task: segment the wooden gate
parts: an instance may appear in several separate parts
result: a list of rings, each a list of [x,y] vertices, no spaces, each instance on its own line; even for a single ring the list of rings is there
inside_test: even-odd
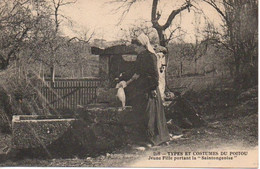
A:
[[[60,79],[55,79],[54,83],[51,82],[51,79],[45,79],[44,83],[42,83],[41,92],[45,101],[46,106],[49,106],[56,109],[74,109],[78,107],[76,106],[83,106],[92,103],[96,103],[97,101],[97,87],[98,87],[100,83],[100,79],[98,78],[92,78],[70,79],[62,79],[58,78]]]

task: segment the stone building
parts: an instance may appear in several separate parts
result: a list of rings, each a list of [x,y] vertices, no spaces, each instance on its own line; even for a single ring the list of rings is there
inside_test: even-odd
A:
[[[113,87],[114,83],[114,79],[120,75],[121,73],[125,73],[129,77],[134,73],[132,72],[137,55],[135,51],[133,46],[119,45],[116,46],[114,46],[103,49],[96,47],[92,47],[91,50],[92,54],[97,55],[99,55],[99,75],[102,80],[103,80],[103,84],[108,85],[107,87]]]

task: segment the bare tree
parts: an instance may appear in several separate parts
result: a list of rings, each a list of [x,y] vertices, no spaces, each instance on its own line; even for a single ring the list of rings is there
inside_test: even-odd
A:
[[[179,70],[178,72],[179,76],[182,76],[184,72],[184,62],[187,61],[192,62],[192,61],[194,57],[194,52],[193,45],[188,43],[184,43],[182,44],[177,45],[179,46],[175,46],[179,49],[176,50],[176,58],[179,62],[180,66],[179,64]]]
[[[258,13],[258,0],[247,0],[243,1],[239,0],[222,0],[218,1],[212,0],[203,0],[203,2],[207,3],[217,11],[222,18],[224,24],[222,26],[222,31],[219,31],[212,26],[209,31],[211,36],[207,38],[224,47],[231,53],[233,65],[235,66],[235,82],[240,79],[241,72],[245,70],[252,70],[255,77],[257,70],[257,54],[256,50],[258,42],[258,31],[257,27]]]
[[[192,51],[192,55],[194,63],[194,74],[198,73],[197,70],[197,61],[206,53],[208,44],[207,43],[206,41],[201,41],[200,43],[196,37],[196,41],[195,44],[190,44],[191,46]]]
[[[60,17],[68,19],[63,15],[59,13],[59,11],[62,6],[68,5],[76,2],[76,0],[73,1],[69,0],[52,0],[52,2],[54,9],[54,19],[55,25],[54,38],[52,43],[50,40],[51,52],[51,64],[50,69],[52,81],[54,81],[55,75],[55,65],[56,53],[58,49],[59,49],[61,45],[60,43],[56,43],[58,35],[60,23],[62,22],[62,19],[58,18]]]
[[[189,9],[192,5],[190,1],[191,0],[186,0],[186,1],[183,5],[183,6],[177,9],[172,11],[170,15],[168,17],[167,21],[162,25],[159,24],[159,21],[161,17],[161,14],[158,10],[157,12],[157,8],[159,0],[153,0],[152,10],[151,15],[151,21],[158,34],[161,46],[166,46],[168,41],[169,41],[166,36],[165,31],[168,27],[169,28],[173,21],[175,17],[183,11],[187,9],[189,10]],[[174,34],[174,31],[173,32]]]
[[[71,1],[73,0],[52,0],[53,5],[54,9],[54,13],[55,27],[55,32],[58,33],[60,24],[63,21],[58,18],[61,17],[67,19],[68,19],[67,17],[62,14],[59,13],[60,8],[63,6],[69,5],[75,3],[76,3],[77,0]]]
[[[175,30],[169,29],[173,22],[173,21],[177,15],[178,15],[183,11],[187,9],[189,12],[191,7],[193,6],[190,1],[191,0],[185,0],[185,1],[182,6],[177,9],[173,10],[172,10],[165,23],[161,25],[159,22],[159,21],[161,18],[162,12],[157,10],[158,6],[159,0],[152,0],[151,19],[152,27],[156,30],[159,40],[159,44],[164,47],[166,47],[170,40],[173,38],[176,31],[180,29],[179,25]],[[139,0],[113,0],[109,2],[112,2],[121,3],[121,6],[116,10],[123,9],[124,12],[123,13],[121,19],[128,13],[132,5],[138,1]],[[170,33],[169,37],[167,37],[165,32],[168,28],[170,32]],[[166,66],[168,63],[168,55],[165,55],[166,59]]]
[[[178,26],[175,30],[170,30],[170,34],[168,38],[167,37],[165,33],[165,30],[169,28],[172,25],[173,21],[177,15],[179,15],[182,11],[186,10],[186,9],[190,11],[190,7],[192,7],[193,6],[190,1],[191,0],[186,0],[180,8],[173,10],[172,11],[168,17],[165,23],[161,25],[159,22],[162,13],[159,11],[157,9],[159,1],[160,0],[153,0],[152,3],[151,15],[151,19],[152,27],[156,29],[159,39],[159,41],[160,45],[166,47],[168,43],[171,39],[176,30],[180,29]],[[121,19],[122,20],[129,11],[133,4],[141,0],[111,0],[110,3],[118,3],[122,4],[116,9],[116,11],[123,10],[123,11]]]
[[[4,0],[0,2],[1,9],[0,7],[0,35],[1,33],[0,40],[0,69],[6,69],[8,65],[9,65],[11,60],[15,60],[19,58],[17,58],[17,53],[22,46],[25,41],[28,38],[29,34],[42,17],[38,16],[35,17],[31,15],[31,10],[29,7],[30,3],[31,2],[27,0],[19,1],[17,0],[7,1]]]
[[[95,34],[95,31],[91,31],[90,29],[83,28],[85,29],[80,29],[79,31],[77,30],[72,30],[78,35],[76,36],[71,38],[68,42],[75,41],[77,41],[85,43],[89,43],[91,39],[92,39]]]

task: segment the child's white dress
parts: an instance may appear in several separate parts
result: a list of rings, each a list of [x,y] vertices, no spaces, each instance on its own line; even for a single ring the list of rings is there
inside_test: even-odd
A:
[[[125,94],[124,89],[126,86],[126,82],[124,81],[119,81],[121,82],[117,83],[116,88],[118,88],[117,94],[116,95],[121,102],[122,104],[123,109],[125,106],[126,98]]]

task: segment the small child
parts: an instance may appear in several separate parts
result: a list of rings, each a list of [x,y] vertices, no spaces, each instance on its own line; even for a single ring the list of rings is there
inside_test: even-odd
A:
[[[116,87],[118,90],[116,95],[121,102],[122,104],[122,109],[125,109],[126,100],[126,96],[125,93],[124,88],[128,86],[130,83],[139,78],[139,75],[135,74],[134,74],[132,78],[127,81],[122,80],[123,73],[121,73],[119,77],[119,78],[114,79],[119,82],[116,85]]]
[[[124,89],[127,85],[125,81],[119,81],[121,82],[117,83],[116,87],[118,90],[116,95],[121,102],[122,103],[122,107],[124,110],[125,106],[126,98]]]

